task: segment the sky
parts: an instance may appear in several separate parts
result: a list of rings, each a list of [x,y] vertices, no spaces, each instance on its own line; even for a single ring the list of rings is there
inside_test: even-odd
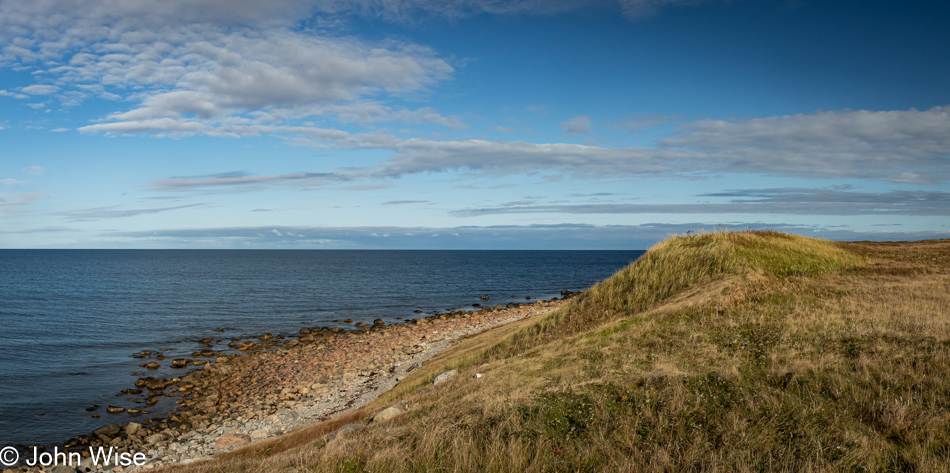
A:
[[[950,237],[950,5],[937,1],[691,0],[160,0],[0,0],[0,248],[645,249],[668,236],[693,231],[769,229],[834,240],[909,240]]]

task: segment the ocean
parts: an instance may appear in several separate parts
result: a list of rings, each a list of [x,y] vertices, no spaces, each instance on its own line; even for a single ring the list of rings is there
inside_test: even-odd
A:
[[[353,327],[342,320],[371,323],[378,318],[391,323],[484,303],[478,296],[489,293],[491,305],[560,296],[560,290],[580,290],[608,277],[640,256],[643,251],[425,251],[311,250],[0,250],[0,434],[0,445],[52,445],[107,424],[135,421],[129,414],[105,414],[105,405],[145,408],[138,396],[119,393],[142,376],[173,377],[184,372],[167,367],[170,361],[206,347],[196,341],[211,337],[215,350],[225,349],[232,338],[258,336],[267,332],[290,335],[305,327]],[[160,351],[168,358],[157,371],[138,367],[144,360],[129,357],[142,350]],[[174,408],[174,398],[164,398],[139,419],[164,415]],[[84,410],[93,404],[103,408],[93,413]]]

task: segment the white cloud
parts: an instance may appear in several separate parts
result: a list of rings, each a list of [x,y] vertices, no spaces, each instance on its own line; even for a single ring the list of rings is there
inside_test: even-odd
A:
[[[883,193],[844,192],[827,189],[762,189],[744,190],[702,195],[698,197],[735,197],[727,202],[717,202],[660,204],[598,203],[565,203],[533,205],[529,203],[502,204],[492,207],[459,209],[451,213],[457,216],[468,217],[501,214],[521,214],[534,213],[557,214],[694,214],[699,215],[750,214],[829,215],[846,216],[850,215],[879,216],[902,215],[929,216],[950,216],[950,193],[914,191],[894,191]]]
[[[561,122],[561,126],[564,128],[564,132],[568,134],[575,134],[586,133],[590,131],[592,124],[590,117],[585,115],[579,115],[581,116],[576,116],[565,122]]]
[[[377,149],[393,152],[391,158],[375,167],[349,170],[342,174],[330,173],[317,175],[320,180],[354,180],[362,178],[396,177],[407,174],[464,170],[493,174],[547,172],[597,178],[616,176],[664,176],[707,177],[723,173],[754,173],[801,177],[878,179],[899,182],[933,183],[950,179],[950,117],[945,106],[921,112],[916,110],[885,112],[857,111],[848,110],[738,121],[706,120],[681,125],[672,137],[660,141],[657,147],[611,147],[563,143],[533,143],[518,141],[404,139],[381,133],[352,134],[339,130],[303,126],[225,125],[214,127],[198,122],[155,123],[150,121],[93,125],[79,129],[84,132],[132,133],[137,132],[167,133],[174,124],[177,132],[239,137],[272,134],[282,136],[293,144],[320,148]],[[297,175],[243,177],[237,180],[290,181]]]
[[[45,170],[42,166],[37,166],[29,166],[21,169],[21,172],[36,176],[42,176]]]
[[[57,212],[53,214],[64,217],[76,222],[83,221],[90,221],[104,219],[121,218],[132,217],[188,208],[197,207],[205,205],[201,203],[167,207],[149,208],[124,208],[117,206],[111,206],[81,209]]]
[[[677,135],[660,141],[661,146],[692,151],[711,160],[722,161],[722,171],[761,173],[807,177],[848,177],[886,179],[898,182],[931,182],[950,178],[950,105],[922,111],[911,109],[904,111],[841,110],[751,119],[739,121],[703,120],[683,125]]]
[[[166,191],[185,191],[214,188],[236,188],[277,184],[284,184],[305,187],[321,186],[336,182],[344,181],[348,178],[338,174],[324,173],[296,173],[276,175],[250,176],[243,173],[224,173],[219,175],[188,177],[176,177],[156,180],[149,182],[149,186],[157,190]]]
[[[51,132],[55,132],[57,133],[71,131],[67,128],[65,128],[59,127],[61,128],[56,128],[51,130]]]
[[[56,86],[48,85],[31,85],[19,89],[20,92],[24,94],[35,95],[47,95],[52,94],[60,90],[60,88]]]
[[[124,123],[145,132],[197,133],[194,123],[180,123],[193,119],[223,121],[237,117],[251,119],[272,118],[271,123],[318,114],[335,114],[343,121],[391,121],[440,124],[454,130],[466,128],[458,117],[443,117],[430,108],[400,110],[377,104],[375,111],[367,113],[366,97],[389,97],[418,92],[451,76],[453,67],[427,47],[390,40],[371,43],[317,29],[299,29],[295,22],[325,8],[322,3],[306,4],[286,0],[263,3],[248,1],[204,1],[199,6],[190,1],[132,2],[108,0],[75,2],[50,0],[43,2],[0,1],[0,45],[0,66],[25,66],[54,84],[30,85],[16,93],[3,91],[5,96],[20,98],[32,94],[52,94],[66,106],[74,106],[91,97],[130,101],[137,104],[133,109],[109,116],[105,122]]]
[[[496,126],[493,130],[503,133],[513,133],[514,131],[512,128],[508,127]]]
[[[0,213],[13,213],[17,211],[21,208],[31,203],[32,201],[40,199],[47,196],[47,192],[34,192],[32,193],[0,193]]]
[[[342,142],[361,148],[380,148],[393,150],[396,154],[375,172],[382,176],[398,176],[406,174],[455,170],[470,170],[501,174],[547,170],[594,177],[621,174],[669,174],[689,172],[692,154],[676,150],[658,150],[642,148],[612,148],[562,143],[551,143],[539,144],[520,141],[494,141],[476,140],[438,141],[414,139],[410,140],[387,139],[382,137],[355,136]]]
[[[390,149],[396,154],[377,171],[380,175],[396,176],[411,173],[464,169],[496,173],[508,173],[545,170],[582,176],[648,175],[710,176],[719,173],[754,173],[801,177],[838,178],[844,177],[889,180],[896,182],[933,183],[950,179],[950,107],[937,107],[926,111],[860,111],[846,110],[764,118],[741,121],[705,120],[684,124],[669,138],[660,141],[657,148],[625,148],[556,143],[537,143],[473,140],[446,141],[404,140],[381,136],[353,135],[337,144],[355,147]]]
[[[9,97],[17,99],[28,99],[29,97],[30,96],[20,93],[18,93],[10,92],[6,90],[0,90],[0,96]]]
[[[11,179],[7,178],[9,179],[0,179],[0,185],[9,186],[15,186],[19,185],[27,183],[25,182],[27,181],[22,181],[15,179]]]

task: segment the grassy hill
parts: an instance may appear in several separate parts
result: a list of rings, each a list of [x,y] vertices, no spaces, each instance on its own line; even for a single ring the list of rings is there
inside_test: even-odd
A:
[[[677,471],[741,472],[748,471],[947,471],[950,464],[950,240],[904,243],[836,243],[770,232],[738,232],[676,237],[660,243],[633,264],[588,291],[561,310],[541,320],[529,320],[484,333],[440,355],[373,404],[342,418],[224,455],[214,461],[179,468],[186,471],[432,471],[462,472]],[[409,404],[409,411],[387,422],[376,423],[326,443],[339,425],[367,420],[396,401]],[[430,384],[436,373],[457,368],[460,375],[438,385]]]

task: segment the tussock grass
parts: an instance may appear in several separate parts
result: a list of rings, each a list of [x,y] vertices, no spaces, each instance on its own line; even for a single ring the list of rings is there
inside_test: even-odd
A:
[[[594,325],[613,318],[647,310],[690,287],[715,280],[746,276],[751,273],[776,277],[814,275],[855,267],[866,262],[865,258],[843,250],[831,242],[770,231],[745,231],[737,232],[702,233],[697,235],[670,238],[656,245],[635,262],[608,279],[594,286],[566,309],[550,316],[512,338],[508,343],[497,346],[495,352],[503,356],[511,354],[541,340],[550,340],[590,328]]]
[[[410,403],[411,411],[385,424],[371,425],[325,446],[329,430],[319,426],[297,436],[292,449],[252,457],[238,452],[223,460],[183,468],[188,471],[445,472],[650,471],[747,472],[759,471],[818,472],[948,471],[950,448],[950,241],[892,244],[858,243],[840,244],[769,232],[738,232],[672,238],[654,247],[637,262],[595,287],[557,314],[473,339],[446,353],[392,396],[366,408],[356,418],[366,418],[397,399]],[[436,387],[426,382],[436,370],[447,365],[460,369],[460,375]]]

